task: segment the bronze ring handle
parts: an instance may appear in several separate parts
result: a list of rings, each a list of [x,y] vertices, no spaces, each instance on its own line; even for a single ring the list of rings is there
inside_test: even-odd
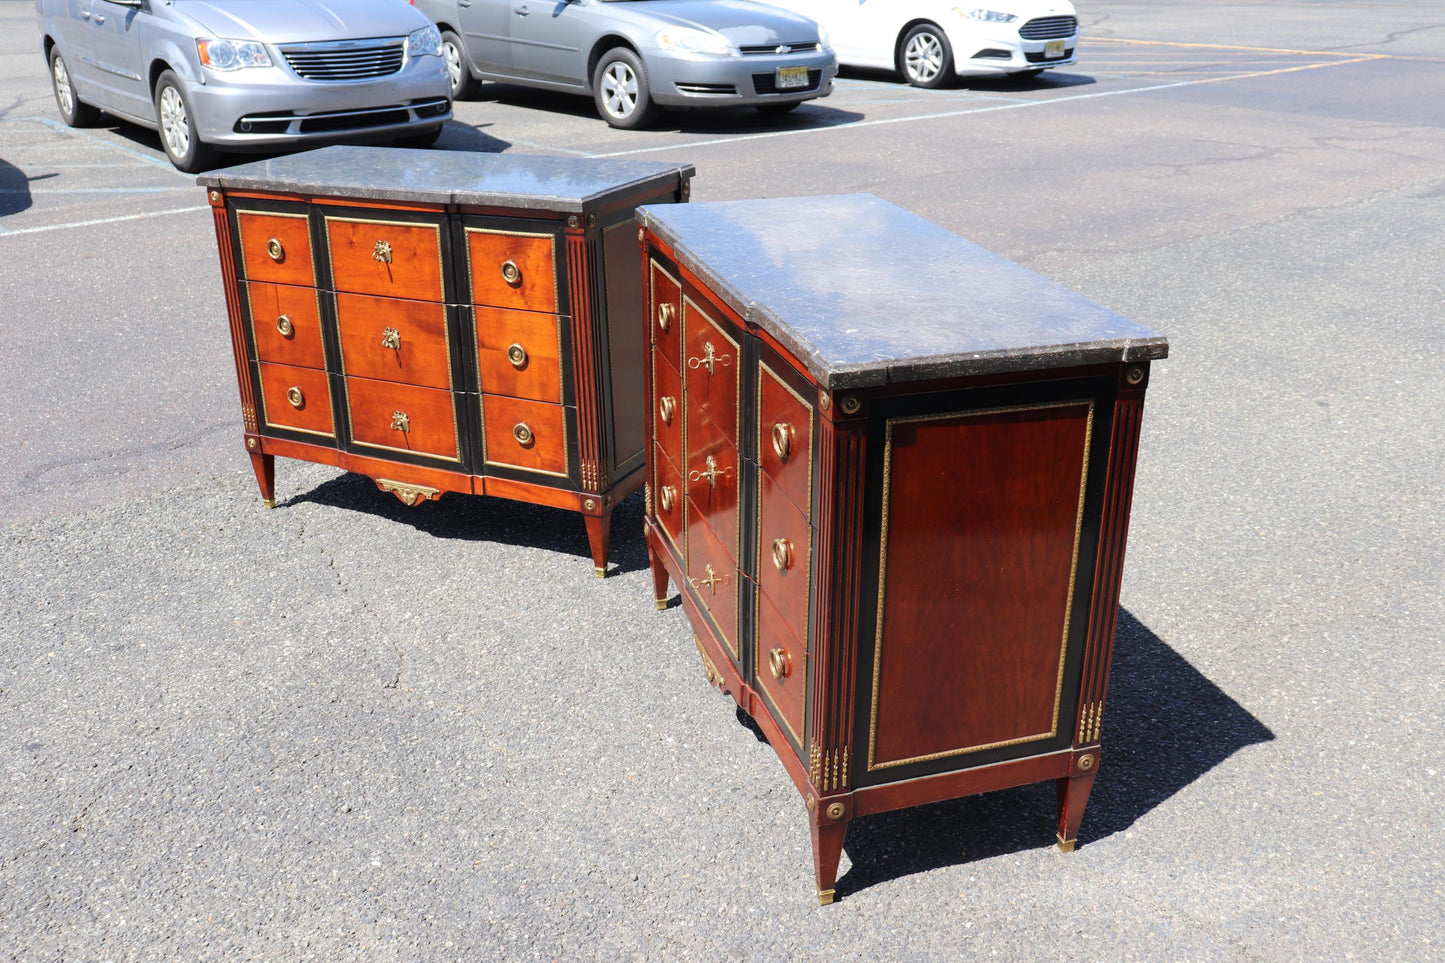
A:
[[[525,422],[514,425],[513,434],[516,441],[523,446],[530,446],[534,440],[533,432]]]
[[[794,560],[793,547],[791,541],[785,538],[778,538],[772,541],[771,550],[772,561],[779,572],[785,572],[792,567]]]
[[[295,408],[299,410],[303,408],[305,403],[305,399],[302,390],[299,386],[292,386],[287,390],[286,397],[289,403]]]
[[[393,414],[390,426],[391,430],[399,431],[403,433],[409,433],[410,427],[409,415],[406,412],[397,410]]]
[[[501,274],[503,279],[507,284],[515,287],[520,283],[522,275],[520,270],[516,263],[509,259],[501,264]]]
[[[660,488],[659,493],[659,502],[663,511],[670,514],[673,510],[675,502],[675,489],[669,485],[665,485]]]
[[[294,334],[294,325],[287,315],[283,314],[278,316],[275,323],[277,329],[282,336],[286,338],[291,338]]]
[[[790,661],[784,649],[776,648],[769,652],[769,671],[776,680],[781,681],[790,674]]]
[[[401,346],[401,338],[398,330],[389,326],[384,328],[381,341],[383,347],[395,350],[399,350]]]
[[[278,264],[285,260],[285,253],[283,245],[279,239],[274,237],[269,239],[266,244],[266,252],[269,257]]]
[[[772,447],[780,461],[786,462],[791,455],[794,431],[791,423],[775,423],[772,432]]]
[[[670,330],[671,324],[676,312],[675,306],[670,303],[664,303],[658,306],[658,323],[659,329],[665,333]]]
[[[528,361],[528,356],[524,347],[519,343],[514,343],[507,348],[506,355],[510,363],[519,370],[525,367]]]
[[[671,425],[675,413],[676,403],[674,398],[670,396],[664,396],[660,399],[659,406],[659,412],[664,424]]]

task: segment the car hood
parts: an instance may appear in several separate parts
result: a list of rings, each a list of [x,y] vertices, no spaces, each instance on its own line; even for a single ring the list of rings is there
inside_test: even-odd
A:
[[[175,7],[217,38],[251,39],[272,43],[310,42],[406,35],[430,22],[411,6],[399,0],[248,0],[244,2],[199,0],[181,0]]]
[[[631,0],[607,5],[631,8],[657,22],[659,28],[669,23],[685,26],[699,26],[716,31],[738,46],[778,43],[812,42],[817,40],[817,27],[813,21],[801,15],[747,0]]]

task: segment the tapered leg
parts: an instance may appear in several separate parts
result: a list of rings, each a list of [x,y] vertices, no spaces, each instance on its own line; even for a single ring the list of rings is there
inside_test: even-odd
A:
[[[827,905],[834,901],[836,879],[847,828],[847,818],[831,822],[821,811],[823,807],[819,805],[820,811],[810,814],[810,819],[819,905]]]
[[[274,493],[274,466],[275,456],[266,454],[249,453],[254,472],[258,482],[263,498],[263,502],[266,508],[274,508],[275,504]]]
[[[649,559],[654,587],[654,594],[657,610],[663,610],[667,608],[668,600],[669,576],[660,554],[649,544]]]
[[[1078,832],[1097,771],[1095,770],[1088,773],[1056,779],[1059,816],[1057,844],[1061,851],[1072,852],[1076,846]]]
[[[599,516],[583,515],[587,530],[596,576],[605,578],[610,545],[611,511],[607,510]]]

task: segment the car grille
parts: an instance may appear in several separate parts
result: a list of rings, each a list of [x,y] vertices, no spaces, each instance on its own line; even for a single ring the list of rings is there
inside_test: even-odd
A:
[[[822,48],[818,42],[799,42],[797,43],[789,43],[754,45],[746,45],[739,48],[743,55],[772,55],[805,52],[813,52]]]
[[[1025,51],[1025,56],[1028,62],[1033,63],[1057,63],[1068,59],[1074,55],[1074,48],[1067,48],[1064,52],[1064,57],[1047,58],[1042,51],[1036,52],[1031,52]]]
[[[776,73],[756,73],[752,75],[753,84],[755,92],[760,95],[771,94],[790,94],[810,91],[818,89],[821,79],[822,69],[808,69],[808,83],[806,87],[795,87],[779,90],[776,85]]]
[[[1077,31],[1077,21],[1075,17],[1066,16],[1033,19],[1025,23],[1019,30],[1020,36],[1025,39],[1034,40],[1041,40],[1063,38],[1073,36]]]
[[[338,43],[324,43],[284,46],[279,49],[290,67],[303,79],[318,81],[347,81],[377,78],[397,73],[402,67],[404,59],[404,41],[400,39],[381,39]]]

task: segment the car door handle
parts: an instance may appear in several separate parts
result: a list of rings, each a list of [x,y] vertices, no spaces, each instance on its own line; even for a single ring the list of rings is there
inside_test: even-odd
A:
[[[515,9],[515,12],[520,16],[528,16],[530,12],[527,6],[524,5]]]
[[[471,0],[458,0],[458,6],[463,7],[469,7],[472,5]]]
[[[93,21],[97,24],[104,24],[106,18],[102,15],[95,15]]]

